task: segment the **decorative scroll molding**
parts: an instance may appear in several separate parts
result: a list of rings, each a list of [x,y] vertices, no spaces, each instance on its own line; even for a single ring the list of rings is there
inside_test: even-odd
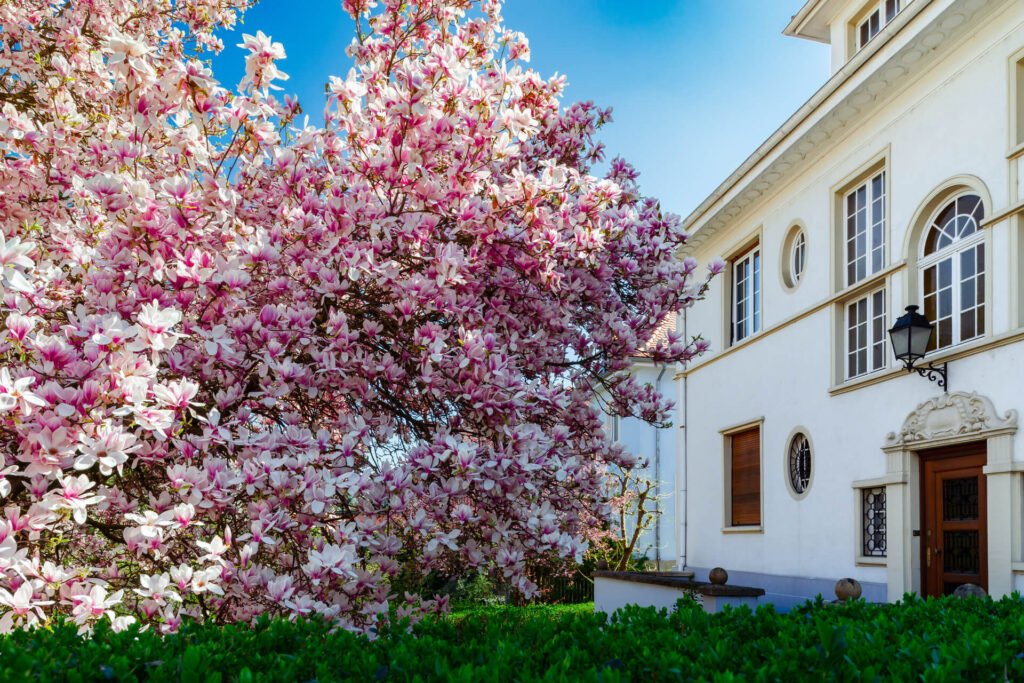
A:
[[[977,393],[953,392],[923,402],[907,417],[899,433],[889,433],[886,438],[886,448],[905,446],[917,446],[930,441],[944,441],[969,436],[984,438],[995,432],[1013,432],[1017,429],[1018,415],[1016,410],[1011,410],[1001,417],[997,412],[991,400]]]

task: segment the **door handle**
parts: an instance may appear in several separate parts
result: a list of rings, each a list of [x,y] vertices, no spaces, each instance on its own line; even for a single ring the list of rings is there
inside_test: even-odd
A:
[[[926,551],[926,566],[930,568],[931,566],[932,552],[932,548],[927,546]]]

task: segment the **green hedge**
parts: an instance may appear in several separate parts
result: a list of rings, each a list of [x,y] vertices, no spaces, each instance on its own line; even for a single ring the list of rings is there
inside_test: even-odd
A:
[[[635,607],[609,618],[592,614],[590,605],[566,607],[486,608],[418,625],[411,634],[399,628],[371,642],[344,632],[331,633],[328,625],[315,621],[262,623],[256,627],[187,625],[178,635],[163,637],[149,632],[113,634],[101,627],[91,639],[78,638],[70,625],[0,637],[0,680],[313,681],[449,680],[454,681],[604,681],[733,680],[950,681],[1024,680],[1024,602],[1015,597],[999,601],[908,598],[902,605],[812,604],[783,616],[764,606],[755,613],[743,608],[709,616],[687,601],[672,615]]]

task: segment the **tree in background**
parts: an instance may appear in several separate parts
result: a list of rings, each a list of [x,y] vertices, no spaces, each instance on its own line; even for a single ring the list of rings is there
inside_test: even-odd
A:
[[[636,465],[629,468],[610,467],[606,474],[611,513],[603,527],[597,528],[590,534],[593,557],[601,567],[614,571],[624,571],[635,568],[643,568],[647,558],[634,558],[637,544],[643,535],[657,524],[660,516],[660,503],[666,497],[658,492],[658,483],[648,477],[643,467]]]
[[[323,615],[352,630],[370,629],[388,614],[417,615],[445,604],[395,592],[390,581],[406,566],[421,572],[453,567],[491,570],[527,595],[536,589],[524,573],[528,559],[583,556],[587,521],[606,510],[605,468],[630,466],[629,456],[605,438],[593,396],[601,391],[617,414],[660,420],[670,404],[628,375],[629,359],[667,314],[690,305],[707,286],[694,261],[675,257],[685,237],[678,220],[638,193],[635,171],[616,159],[602,179],[591,174],[603,151],[593,136],[610,114],[588,102],[562,107],[563,77],[546,79],[522,66],[530,54],[524,36],[502,28],[499,2],[344,0],[360,28],[349,50],[356,67],[328,83],[324,127],[298,122],[299,103],[276,96],[285,49],[263,34],[245,35],[246,75],[234,93],[222,86],[200,58],[223,47],[216,31],[233,26],[250,0],[22,0],[0,4],[0,317],[0,495],[0,629],[30,626],[62,612],[86,628],[107,617],[119,628],[137,620],[170,633],[186,616],[217,621],[250,620],[260,614]],[[686,361],[704,348],[671,334],[652,351],[656,362]]]

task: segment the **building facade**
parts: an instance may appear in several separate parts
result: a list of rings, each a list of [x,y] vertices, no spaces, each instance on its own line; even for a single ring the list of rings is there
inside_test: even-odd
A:
[[[1024,409],[1024,221],[1024,1],[1002,0],[809,0],[786,27],[785,34],[830,44],[833,74],[826,84],[686,219],[691,238],[685,251],[703,262],[722,256],[728,266],[703,300],[678,321],[687,335],[701,333],[713,349],[686,368],[673,368],[679,415],[670,439],[678,446],[673,470],[677,566],[703,573],[715,565],[728,568],[734,582],[764,587],[780,608],[831,590],[838,577],[857,577],[868,600],[897,600],[907,592],[938,596],[964,583],[977,583],[996,596],[1023,589],[1024,445],[1017,436],[1018,412]],[[936,326],[927,362],[948,367],[948,387],[908,371],[894,358],[887,332],[908,305],[916,305]]]

